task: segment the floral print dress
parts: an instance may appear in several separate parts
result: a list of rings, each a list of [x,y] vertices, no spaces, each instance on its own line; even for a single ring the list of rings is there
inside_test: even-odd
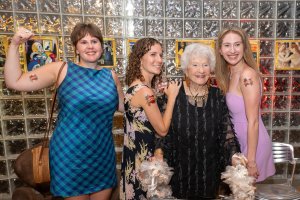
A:
[[[135,107],[131,105],[131,99],[141,88],[148,87],[142,84],[138,84],[133,86],[128,89],[125,95],[125,100],[124,104],[125,108],[124,119],[124,143],[122,160],[121,171],[122,176],[120,186],[120,198],[126,200],[146,200],[146,192],[143,191],[139,181],[137,178],[137,173],[140,166],[143,161],[148,159],[153,156],[154,149],[155,145],[155,132],[147,117],[143,108],[139,107]]]

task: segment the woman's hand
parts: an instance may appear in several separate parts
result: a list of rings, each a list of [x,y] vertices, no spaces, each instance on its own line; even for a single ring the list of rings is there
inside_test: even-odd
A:
[[[257,179],[259,175],[259,170],[258,172],[257,166],[255,161],[248,161],[247,166],[249,176],[252,176]]]
[[[17,46],[25,42],[33,36],[35,35],[29,30],[25,28],[21,27],[20,27],[12,38],[11,43],[13,45],[17,45]]]
[[[161,148],[157,148],[156,150],[155,148],[154,155],[153,156],[149,158],[150,163],[151,162],[154,161],[163,161],[163,157],[164,159],[163,154],[163,150]]]
[[[176,98],[179,92],[179,90],[182,84],[182,81],[174,80],[170,80],[172,81],[168,82],[168,86],[164,89],[164,93],[169,97],[167,98]]]

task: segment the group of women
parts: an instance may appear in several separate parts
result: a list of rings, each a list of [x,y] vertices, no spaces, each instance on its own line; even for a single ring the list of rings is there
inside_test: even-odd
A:
[[[103,52],[103,39],[100,29],[92,24],[78,23],[70,36],[79,59],[78,63],[68,61],[59,76],[59,71],[64,62],[54,62],[28,72],[23,72],[20,67],[19,45],[31,38],[35,34],[24,28],[20,28],[13,37],[8,51],[4,70],[6,87],[22,91],[31,91],[49,87],[58,80],[58,89],[59,111],[55,130],[50,141],[50,157],[51,191],[53,195],[63,197],[68,200],[109,200],[113,188],[118,184],[115,169],[115,157],[112,133],[112,123],[115,110],[124,111],[124,140],[120,199],[146,199],[146,193],[142,188],[136,175],[142,162],[153,158],[155,149],[160,148],[169,165],[174,168],[174,174],[170,182],[174,197],[182,199],[214,199],[217,195],[221,181],[220,176],[226,166],[235,163],[231,156],[241,151],[247,159],[247,168],[250,176],[254,176],[259,183],[275,173],[271,149],[271,141],[260,117],[261,79],[252,54],[246,33],[240,28],[224,29],[218,36],[215,53],[209,46],[197,43],[186,46],[181,58],[181,67],[185,75],[183,81],[170,81],[162,89],[165,95],[162,105],[158,103],[154,88],[161,79],[163,64],[163,51],[162,44],[154,38],[144,38],[137,41],[129,57],[125,80],[128,88],[124,97],[120,82],[115,72],[98,66],[97,62]],[[215,71],[218,87],[210,85],[211,75]]]

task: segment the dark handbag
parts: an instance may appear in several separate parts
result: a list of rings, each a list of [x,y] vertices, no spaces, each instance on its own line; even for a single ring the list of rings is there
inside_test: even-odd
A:
[[[66,63],[64,62],[59,70],[57,79],[55,85],[55,90],[53,95],[53,99],[47,125],[47,129],[44,135],[42,142],[24,151],[19,155],[15,161],[14,166],[14,170],[16,174],[19,178],[30,186],[35,187],[40,184],[49,184],[50,182],[49,156],[49,134],[51,130],[52,126],[52,121],[55,104],[57,93],[57,87],[59,78],[62,70]]]

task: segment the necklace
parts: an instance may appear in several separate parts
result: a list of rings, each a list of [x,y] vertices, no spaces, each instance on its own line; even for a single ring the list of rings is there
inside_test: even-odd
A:
[[[190,86],[188,86],[191,96],[195,101],[199,93],[198,92],[199,87],[198,89],[197,87],[196,94],[196,95],[193,94],[191,90]]]
[[[188,86],[189,91],[191,95],[190,97],[189,95],[189,102],[193,105],[197,107],[203,107],[205,104],[207,100],[208,94],[208,87],[206,84],[205,86],[203,95],[200,96],[198,91],[199,87],[196,91],[196,94],[194,95],[191,90],[190,86]]]

